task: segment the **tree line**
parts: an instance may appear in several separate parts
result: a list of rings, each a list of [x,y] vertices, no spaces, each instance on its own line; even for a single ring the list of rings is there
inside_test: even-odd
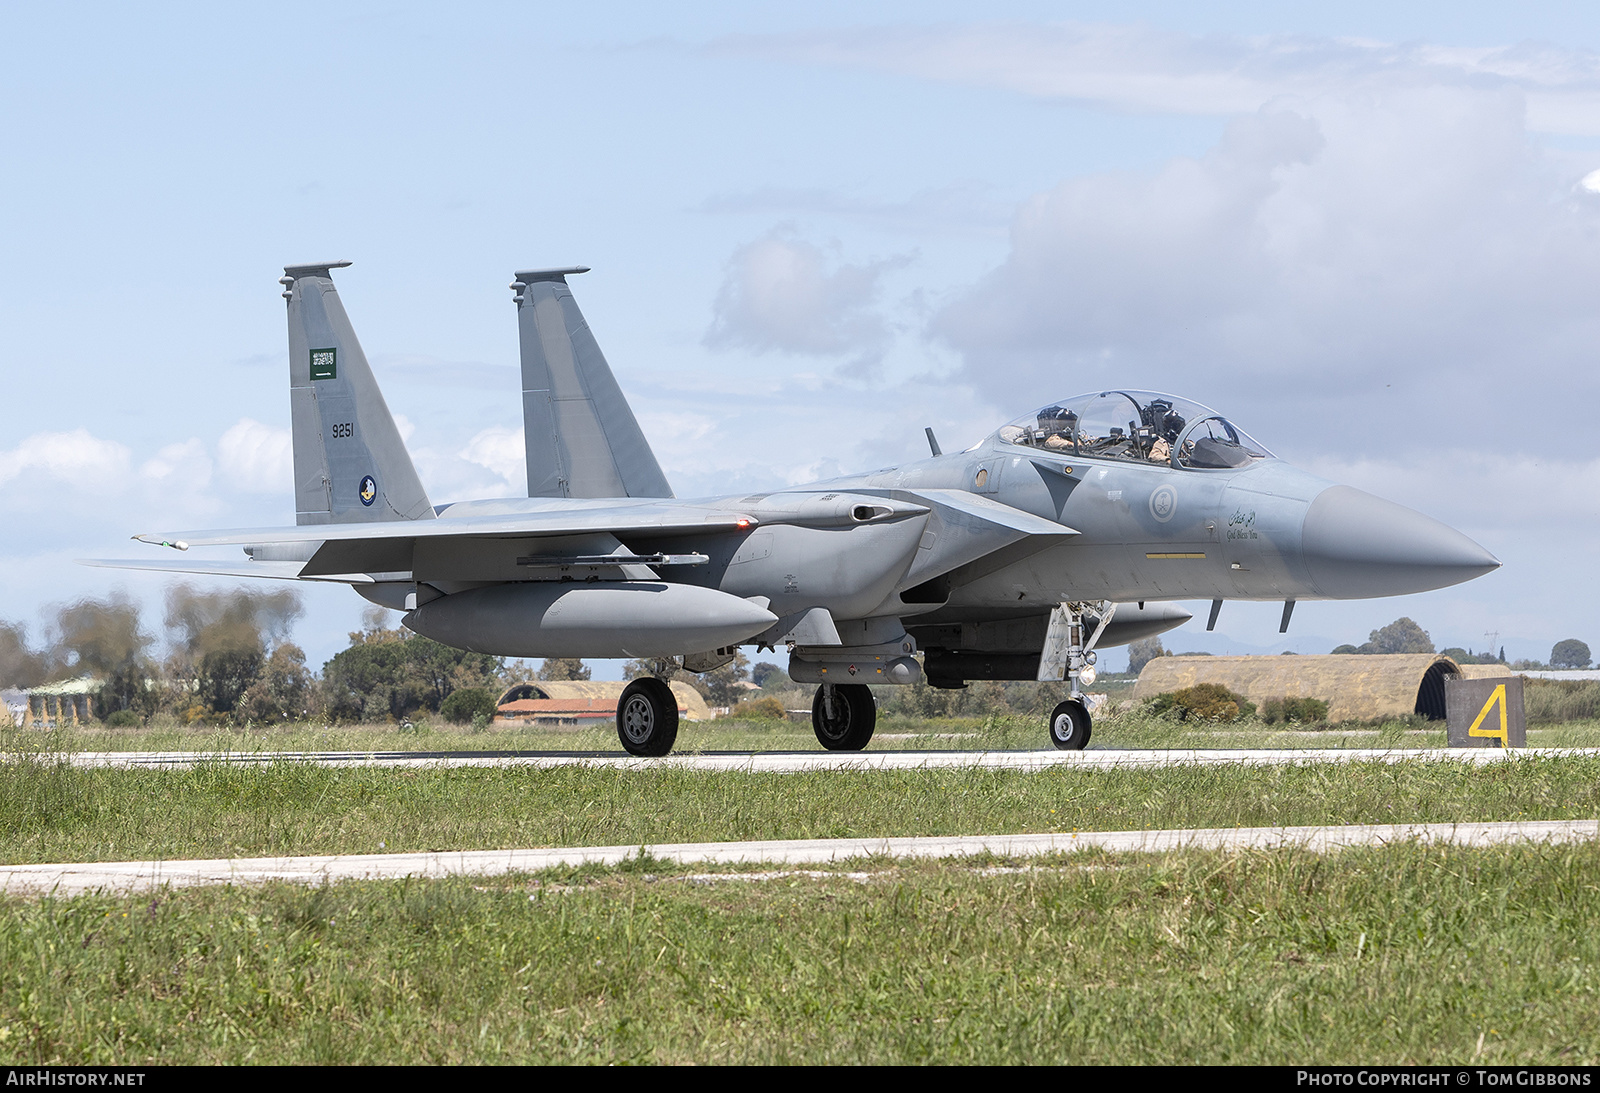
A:
[[[402,721],[433,713],[458,721],[493,717],[498,696],[512,678],[589,681],[592,670],[579,658],[549,658],[532,674],[524,663],[452,648],[385,622],[390,614],[377,606],[366,611],[362,629],[349,633],[349,645],[313,672],[306,664],[304,651],[289,639],[290,628],[304,611],[293,589],[261,591],[246,588],[206,591],[179,584],[168,591],[159,630],[148,623],[138,602],[121,593],[55,608],[37,647],[22,624],[0,621],[0,685],[27,689],[52,681],[89,676],[102,683],[92,700],[93,715],[114,724],[135,724],[166,716],[180,723],[271,723],[287,721],[371,722]],[[665,678],[688,683],[712,706],[733,707],[750,694],[745,682],[788,684],[788,676],[774,663],[751,664],[741,651],[729,664],[700,675],[676,668]],[[625,667],[625,679],[654,673],[655,663],[638,659]]]
[[[424,714],[441,714],[453,721],[493,716],[496,696],[510,678],[526,678],[526,665],[455,649],[385,623],[390,613],[375,607],[368,610],[361,630],[349,633],[349,645],[314,672],[307,667],[303,650],[289,639],[290,628],[304,611],[295,590],[256,591],[244,587],[210,592],[179,584],[167,592],[159,637],[146,623],[138,603],[123,593],[57,607],[37,648],[21,624],[0,621],[0,685],[30,688],[43,683],[88,675],[102,682],[93,700],[93,714],[112,723],[135,723],[166,715],[181,723],[267,723],[312,719],[340,722],[401,721]],[[764,698],[775,700],[792,685],[781,667],[765,661],[752,666],[741,651],[728,664],[705,674],[675,669],[665,678],[690,684],[714,707],[732,707]],[[959,716],[980,707],[1031,708],[1040,702],[1037,685],[979,684],[965,691],[945,692],[929,687],[897,688],[887,702],[898,712],[923,716]],[[1432,637],[1409,617],[1371,631],[1368,642],[1334,647],[1337,654],[1434,653]],[[1591,649],[1575,637],[1554,644],[1548,664],[1518,660],[1513,669],[1589,668]],[[552,681],[590,679],[590,669],[580,659],[545,659],[534,678]],[[1129,671],[1136,674],[1153,658],[1173,655],[1156,636],[1129,645]],[[1461,663],[1504,662],[1504,657],[1452,647],[1441,651]],[[626,665],[625,678],[655,673],[657,664],[639,659]]]
[[[1371,631],[1367,642],[1360,644],[1342,644],[1332,649],[1330,653],[1345,655],[1430,654],[1437,652],[1462,664],[1503,663],[1516,670],[1565,669],[1587,669],[1592,661],[1590,648],[1578,638],[1568,638],[1554,644],[1548,663],[1529,660],[1507,661],[1503,647],[1497,652],[1476,653],[1463,647],[1451,647],[1437,651],[1429,633],[1409,617],[1403,617],[1383,627]],[[1164,648],[1159,636],[1132,643],[1129,647],[1129,673],[1138,674],[1152,660],[1162,656],[1208,654],[1173,654]]]
[[[454,649],[385,623],[388,613],[377,607],[368,611],[362,630],[349,633],[350,645],[313,673],[306,665],[304,651],[288,639],[291,625],[304,611],[296,591],[237,589],[207,591],[180,584],[167,592],[160,636],[143,619],[140,603],[121,593],[56,608],[38,647],[31,643],[24,625],[0,620],[0,684],[26,689],[51,681],[89,676],[101,682],[91,704],[94,715],[112,724],[133,724],[163,715],[182,723],[266,723],[310,719],[337,721],[401,720],[423,712],[437,713],[459,689],[495,690],[506,671],[502,659]]]

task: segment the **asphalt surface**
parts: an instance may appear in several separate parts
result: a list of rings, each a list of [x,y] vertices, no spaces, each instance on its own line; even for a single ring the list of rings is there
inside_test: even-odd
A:
[[[832,752],[827,751],[700,753],[643,759],[616,752],[536,751],[340,752],[83,752],[62,757],[76,767],[187,769],[201,763],[267,764],[277,762],[299,762],[330,766],[368,766],[397,768],[582,766],[629,769],[668,766],[691,770],[790,773],[820,770],[894,770],[936,768],[975,768],[1035,771],[1049,768],[1102,769],[1153,768],[1192,765],[1221,766],[1267,766],[1310,763],[1442,761],[1485,763],[1540,756],[1600,756],[1600,748],[1500,749],[1496,748],[1394,749],[1092,749],[1084,751],[894,751]]]
[[[686,864],[822,864],[876,857],[913,858],[953,858],[987,853],[1010,858],[1092,849],[1119,852],[1155,852],[1185,849],[1226,850],[1301,848],[1314,852],[1407,841],[1468,846],[1524,842],[1566,843],[1595,840],[1600,834],[1600,820],[1571,820],[1486,823],[1158,830],[951,837],[923,837],[668,844],[643,848],[655,858]],[[312,885],[348,880],[490,876],[594,863],[615,864],[641,852],[636,846],[595,847],[171,861],[143,861],[0,866],[0,891],[15,895],[74,895],[89,891],[142,892],[170,885],[247,884],[282,881]]]

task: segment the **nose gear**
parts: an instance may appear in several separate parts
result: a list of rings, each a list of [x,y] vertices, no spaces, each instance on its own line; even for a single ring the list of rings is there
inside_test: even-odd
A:
[[[1060,750],[1080,750],[1087,745],[1092,729],[1092,719],[1082,693],[1082,686],[1092,685],[1095,678],[1094,665],[1097,659],[1094,647],[1114,615],[1118,605],[1109,601],[1094,603],[1070,601],[1061,603],[1052,611],[1036,677],[1041,681],[1068,680],[1070,697],[1052,712],[1049,724],[1051,743]],[[1092,634],[1085,640],[1085,616],[1093,612],[1100,619]]]

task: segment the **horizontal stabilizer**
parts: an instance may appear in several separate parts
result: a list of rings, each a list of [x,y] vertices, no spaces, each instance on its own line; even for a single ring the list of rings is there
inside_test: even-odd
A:
[[[656,533],[752,527],[760,522],[747,514],[694,507],[680,503],[566,507],[553,511],[357,525],[321,525],[314,528],[284,527],[143,534],[134,538],[153,545],[182,541],[192,547],[322,541],[408,540],[426,538],[471,537],[523,538],[597,532],[621,533],[642,531]]]
[[[243,563],[166,562],[125,559],[82,559],[77,562],[85,566],[205,576],[240,577],[256,579],[303,580],[354,585],[377,583],[409,576],[387,572],[309,573],[302,572],[307,562],[268,561]]]
[[[91,565],[99,570],[146,570],[152,573],[193,573],[198,576],[264,576],[282,581],[294,581],[306,563],[302,562],[152,562],[142,559],[78,559],[78,565]]]
[[[94,567],[199,575],[281,579],[298,579],[305,562],[249,562],[241,563],[190,561],[161,561],[126,559],[79,559],[78,564]]]

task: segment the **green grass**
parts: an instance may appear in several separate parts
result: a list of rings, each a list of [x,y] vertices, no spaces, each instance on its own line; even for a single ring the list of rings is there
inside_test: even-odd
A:
[[[0,900],[0,1058],[19,1064],[545,1062],[1596,1063],[1600,1057],[1600,845],[1427,849],[1403,843],[1379,850],[1061,856],[1028,862],[852,863],[869,877],[791,875],[765,880],[687,879],[688,868],[644,861],[510,878],[166,890],[150,895]],[[37,750],[0,764],[0,857],[11,862],[650,843],[678,841],[1325,823],[1466,821],[1600,817],[1600,758],[1527,756],[1482,768],[1447,761],[1022,773],[961,769],[769,775],[672,769],[331,769],[303,763],[205,764],[188,771],[74,769]],[[1305,746],[1304,738],[1249,729],[1190,729],[1112,718],[1095,737],[1166,733],[1165,746]],[[808,727],[722,726],[708,738],[814,750]],[[1416,746],[1406,724],[1322,734],[1361,746]],[[976,733],[987,747],[1037,725],[1000,719],[923,727]],[[508,747],[491,734],[464,735],[473,748]]]
[[[613,724],[607,721],[573,730],[497,725],[480,732],[442,721],[421,722],[407,731],[394,724],[337,726],[315,723],[236,728],[167,723],[141,728],[70,727],[59,732],[19,731],[8,736],[25,748],[82,751],[475,751],[496,750],[623,753]],[[1268,726],[1256,721],[1232,725],[1193,725],[1126,711],[1097,717],[1091,748],[1417,748],[1446,746],[1444,725],[1413,720],[1305,726]],[[922,719],[883,713],[871,750],[1048,749],[1043,717],[1008,714],[977,718]],[[808,722],[720,720],[682,724],[675,752],[682,755],[705,752],[821,750]],[[1529,727],[1530,747],[1600,747],[1600,720]]]
[[[707,772],[657,765],[642,769],[516,768],[337,769],[286,761],[255,765],[209,762],[189,770],[79,769],[45,759],[0,763],[0,858],[10,863],[593,845],[762,839],[999,833],[1192,827],[1581,818],[1600,817],[1600,758],[1528,756],[1480,767],[1450,761],[1239,767],[1185,766],[1161,769],[1005,771],[974,768],[793,773]]]
[[[1600,847],[1431,849],[1405,844],[1322,856],[1296,852],[1047,858],[1028,871],[987,873],[970,863],[873,864],[865,882],[834,876],[705,883],[599,868],[529,878],[192,889],[126,898],[0,899],[0,1051],[10,1064],[275,1063],[1380,1063],[1596,1064],[1600,1054]]]
[[[496,750],[622,753],[614,722],[608,720],[579,728],[541,728],[499,725],[475,733],[465,726],[423,722],[407,730],[393,724],[337,725],[295,723],[266,727],[230,727],[161,725],[133,729],[68,728],[60,732],[33,733],[30,739],[60,751],[481,751]],[[710,722],[682,722],[675,752],[821,750],[809,723],[721,719]],[[873,745],[876,750],[970,747],[984,739],[984,720],[970,719],[930,722],[884,717]],[[1042,725],[1030,722],[1035,736],[1031,746],[1048,746]]]

